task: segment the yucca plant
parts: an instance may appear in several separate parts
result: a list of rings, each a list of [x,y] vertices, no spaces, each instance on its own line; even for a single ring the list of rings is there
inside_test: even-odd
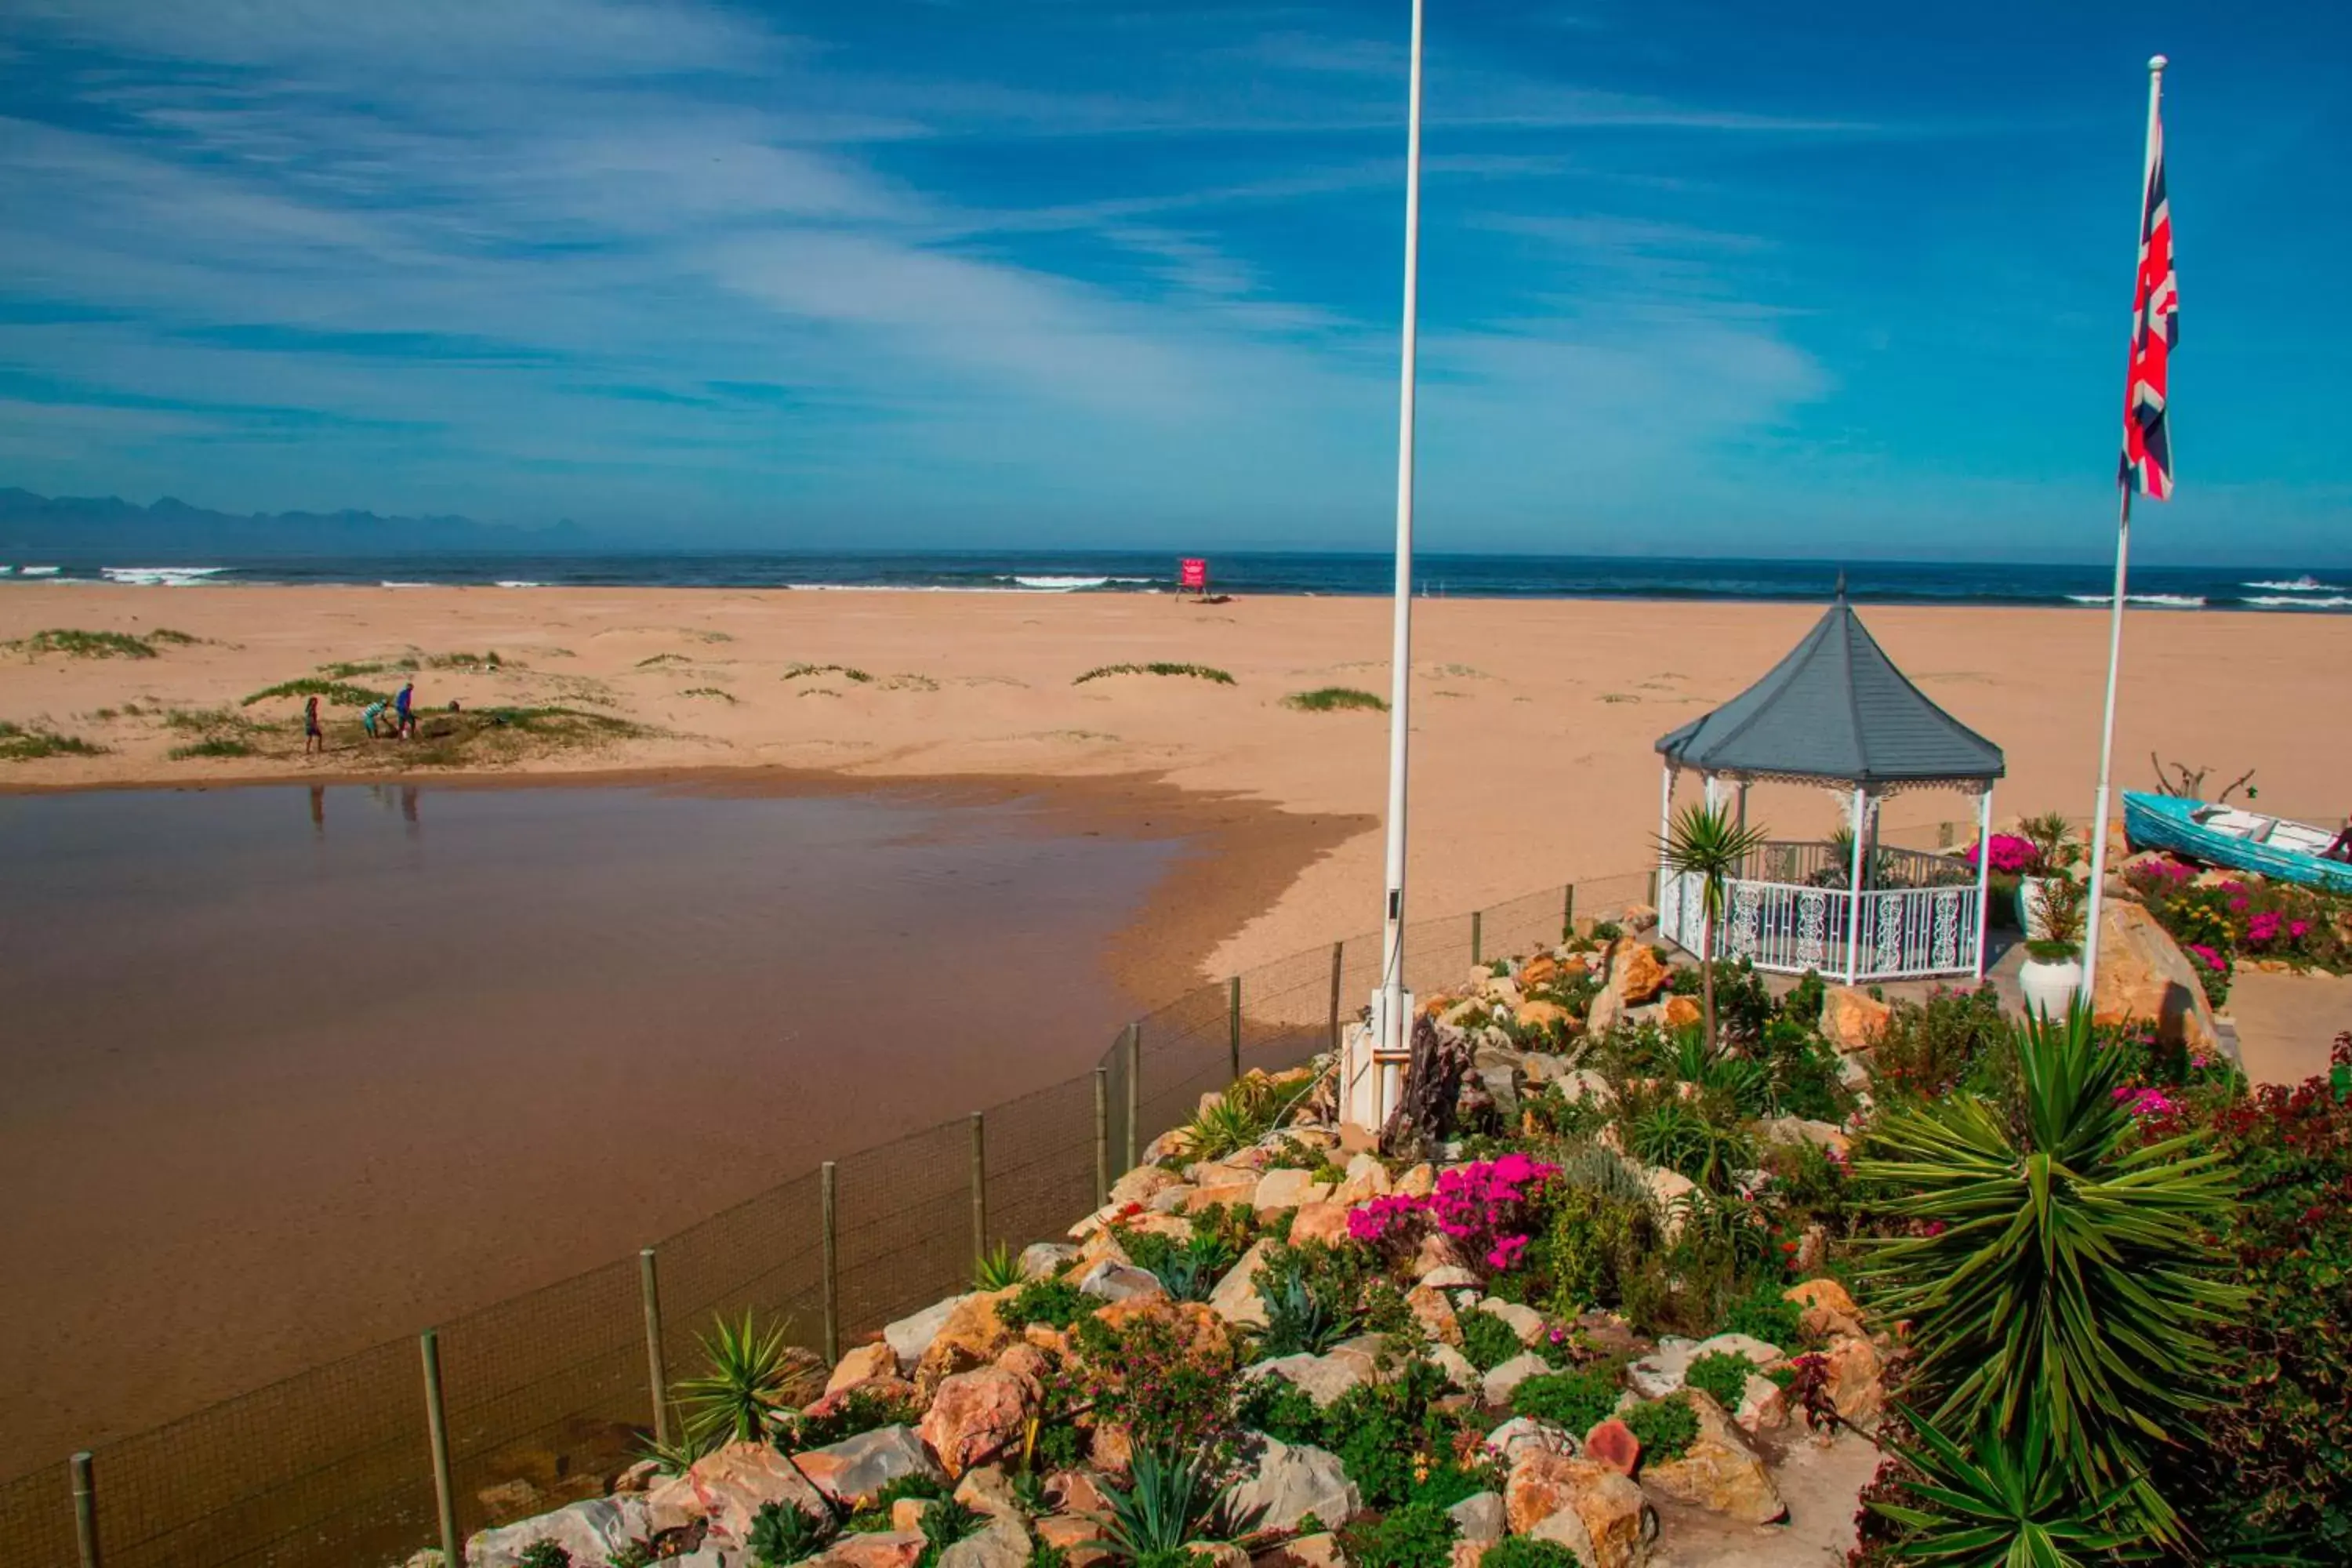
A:
[[[2157,1554],[2137,1531],[2115,1528],[2118,1516],[2128,1517],[2128,1483],[2088,1498],[2073,1487],[2063,1466],[2054,1462],[2047,1424],[2041,1411],[2032,1410],[2013,1434],[1985,1428],[1965,1447],[1922,1416],[1909,1417],[1920,1447],[1898,1448],[1904,1502],[1872,1500],[1868,1506],[1904,1531],[1890,1550],[1896,1561],[1948,1568],[2089,1568],[2089,1564],[2148,1560]]]
[[[1723,805],[1701,802],[1685,808],[1660,841],[1661,855],[1671,871],[1699,878],[1702,904],[1701,963],[1705,1038],[1711,1046],[1717,1038],[1714,964],[1715,931],[1724,914],[1727,884],[1745,860],[1765,844],[1767,836],[1762,829],[1745,826]]]
[[[1759,1117],[1768,1114],[1772,1108],[1773,1087],[1769,1068],[1759,1061],[1726,1056],[1705,1037],[1684,1032],[1675,1038],[1668,1069],[1672,1077],[1702,1088],[1720,1090],[1731,1100],[1743,1116]]]
[[[1010,1289],[1023,1284],[1025,1279],[1019,1257],[1006,1242],[999,1241],[975,1259],[972,1286],[975,1291],[991,1292]]]
[[[2223,1363],[2213,1331],[2244,1306],[2247,1293],[2221,1278],[2221,1255],[2212,1239],[2234,1202],[2235,1173],[2191,1136],[2145,1142],[2116,1091],[2126,1059],[2096,1041],[2088,1011],[2079,1001],[2063,1020],[2034,1019],[2011,1032],[2020,1086],[2014,1121],[1984,1100],[1966,1095],[1895,1108],[1883,1118],[1855,1173],[1896,1194],[1886,1208],[1922,1233],[1876,1242],[1865,1276],[1883,1291],[1874,1304],[1888,1318],[1912,1320],[1916,1387],[1927,1392],[1926,1418],[1945,1429],[2021,1436],[2031,1416],[2047,1421],[2047,1445],[2080,1498],[2103,1498],[2122,1487],[2153,1531],[2169,1535],[2174,1516],[2140,1474],[2156,1445],[2191,1436]]]
[[[714,1447],[719,1442],[755,1440],[763,1436],[767,1414],[788,1404],[786,1385],[793,1369],[787,1341],[788,1323],[780,1322],[761,1331],[749,1308],[739,1325],[719,1318],[712,1333],[699,1338],[709,1370],[677,1386],[687,1442]]]
[[[1266,1322],[1258,1338],[1259,1353],[1266,1358],[1298,1353],[1320,1354],[1355,1331],[1355,1315],[1336,1310],[1316,1291],[1294,1254],[1283,1265],[1261,1268],[1254,1280],[1256,1292],[1265,1310]]]
[[[1198,1111],[1188,1127],[1187,1154],[1194,1160],[1215,1160],[1253,1145],[1276,1126],[1284,1106],[1267,1080],[1262,1078],[1244,1078],[1230,1085],[1217,1101]]]
[[[1257,1520],[1234,1517],[1231,1507],[1232,1483],[1219,1484],[1207,1457],[1195,1455],[1186,1459],[1146,1447],[1133,1454],[1130,1486],[1124,1489],[1105,1486],[1102,1490],[1108,1512],[1098,1517],[1102,1536],[1090,1543],[1132,1563],[1176,1552],[1213,1532],[1227,1539],[1254,1530]]]

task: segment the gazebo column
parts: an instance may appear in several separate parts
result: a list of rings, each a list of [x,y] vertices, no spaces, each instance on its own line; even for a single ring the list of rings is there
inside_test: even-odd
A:
[[[1748,811],[1748,780],[1743,777],[1738,781],[1736,796],[1737,807],[1737,825],[1743,832],[1747,827]]]
[[[1674,763],[1669,761],[1662,769],[1659,826],[1657,842],[1658,858],[1651,900],[1654,907],[1664,911],[1665,881],[1669,874],[1666,860],[1666,846],[1672,824],[1672,803],[1677,771]]]
[[[1989,783],[1979,797],[1978,826],[1979,894],[1975,934],[1974,977],[1981,983],[1987,969],[1987,940],[1989,915],[1990,844],[1993,788]]]
[[[1865,849],[1867,797],[1864,786],[1857,785],[1853,795],[1852,837],[1853,847],[1849,887],[1848,958],[1846,982],[1850,986],[1860,979],[1863,892],[1863,875]]]

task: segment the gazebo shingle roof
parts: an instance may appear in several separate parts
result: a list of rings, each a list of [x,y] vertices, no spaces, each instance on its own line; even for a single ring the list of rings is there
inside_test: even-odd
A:
[[[1655,747],[1672,764],[1717,775],[1775,775],[1867,784],[1982,782],[2004,775],[2001,749],[1957,721],[1916,688],[1889,659],[1846,601],[1842,581],[1836,600],[1807,637],[1764,678],[1717,710],[1660,738]]]

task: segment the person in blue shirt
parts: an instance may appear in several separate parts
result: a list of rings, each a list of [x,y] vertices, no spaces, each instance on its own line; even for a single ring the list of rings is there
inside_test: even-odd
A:
[[[415,720],[412,710],[414,686],[412,681],[404,683],[394,699],[394,732],[396,737],[403,740],[413,738],[415,731]]]

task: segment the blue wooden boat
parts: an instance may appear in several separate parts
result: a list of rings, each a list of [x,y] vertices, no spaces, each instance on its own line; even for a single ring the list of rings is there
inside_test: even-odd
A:
[[[2323,858],[2338,836],[2335,832],[2239,808],[2168,795],[2126,791],[2123,797],[2126,832],[2133,846],[2166,849],[2194,860],[2341,892],[2352,893],[2352,863]]]

